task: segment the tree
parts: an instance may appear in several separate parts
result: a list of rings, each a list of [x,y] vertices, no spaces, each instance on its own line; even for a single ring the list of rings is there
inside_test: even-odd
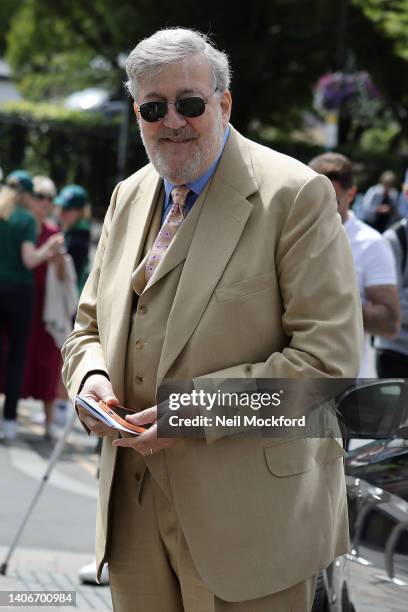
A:
[[[406,110],[408,106],[408,90],[406,85],[408,78],[408,0],[392,0],[392,2],[381,0],[352,0],[356,8],[355,13],[357,17],[353,24],[353,48],[361,64],[366,65],[384,97],[385,105],[401,128],[394,141],[395,145],[408,136],[408,116]]]
[[[14,15],[20,7],[22,0],[3,0],[0,4],[0,58],[4,55],[7,46],[6,37],[8,31],[10,27],[10,23]]]
[[[129,51],[139,39],[166,25],[193,27],[212,34],[217,45],[230,53],[234,71],[233,92],[235,97],[233,122],[240,128],[246,130],[251,121],[257,120],[263,123],[276,123],[289,129],[300,118],[303,108],[311,102],[310,86],[320,73],[325,47],[331,55],[335,49],[332,36],[324,36],[324,28],[332,22],[323,0],[273,0],[267,3],[263,0],[255,0],[236,9],[236,4],[211,0],[204,4],[194,4],[185,0],[175,3],[169,0],[157,0],[154,11],[146,0],[131,3],[125,0],[61,0],[57,3],[51,0],[24,0],[13,22],[9,37],[8,56],[25,95],[34,99],[59,95],[71,85],[72,90],[86,83],[105,83],[118,90],[124,77],[118,61],[118,55]],[[91,58],[103,58],[101,71],[89,66]],[[326,44],[319,46],[309,44],[317,38]],[[322,29],[320,23],[323,18],[325,24]]]
[[[8,56],[25,97],[36,100],[61,96],[83,87],[98,84],[118,92],[122,89],[124,74],[119,61],[120,54],[127,54],[137,41],[163,26],[193,27],[211,34],[217,46],[229,52],[234,72],[232,91],[234,98],[233,123],[245,133],[258,126],[273,125],[288,133],[301,124],[304,111],[311,108],[313,86],[323,73],[344,67],[345,58],[352,58],[355,70],[368,70],[383,93],[385,102],[401,126],[401,135],[408,135],[408,118],[404,115],[408,100],[405,85],[408,75],[408,60],[406,53],[407,0],[344,0],[337,2],[322,0],[254,0],[237,7],[236,2],[209,0],[205,3],[193,3],[189,0],[156,0],[154,7],[146,0],[21,0],[8,36]]]
[[[394,42],[394,50],[396,55],[408,60],[408,0],[394,0],[390,1],[380,0],[353,0],[354,4],[359,7],[367,18],[374,23],[378,31]]]

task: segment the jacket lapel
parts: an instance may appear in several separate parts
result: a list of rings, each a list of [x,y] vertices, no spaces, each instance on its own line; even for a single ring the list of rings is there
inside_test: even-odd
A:
[[[210,185],[186,258],[169,318],[158,372],[158,385],[160,383],[194,331],[229,260],[237,245],[253,207],[247,197],[259,189],[253,177],[249,148],[245,140],[231,128],[231,133],[218,167]]]

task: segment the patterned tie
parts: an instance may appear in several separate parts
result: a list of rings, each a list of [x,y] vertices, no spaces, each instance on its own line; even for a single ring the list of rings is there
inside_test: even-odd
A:
[[[148,282],[159,264],[182,222],[184,217],[183,212],[183,208],[190,189],[183,185],[174,187],[171,193],[173,204],[168,214],[165,219],[163,224],[151,249],[146,263],[145,276],[146,282]]]

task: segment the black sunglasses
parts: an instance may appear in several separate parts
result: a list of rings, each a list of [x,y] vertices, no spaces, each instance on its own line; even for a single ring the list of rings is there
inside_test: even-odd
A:
[[[209,99],[217,90],[216,88],[207,99],[197,96],[181,98],[174,102],[162,101],[158,101],[146,102],[139,107],[139,112],[142,118],[147,122],[157,122],[164,118],[168,112],[168,105],[174,103],[177,113],[185,117],[192,118],[201,116],[204,112]]]
[[[33,195],[34,198],[38,200],[51,200],[53,199],[52,196],[46,194],[40,193],[36,193],[36,191]]]

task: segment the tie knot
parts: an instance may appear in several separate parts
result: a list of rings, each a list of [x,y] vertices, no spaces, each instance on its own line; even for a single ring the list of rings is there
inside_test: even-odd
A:
[[[184,185],[180,185],[182,186],[175,186],[171,192],[173,203],[181,207],[182,208],[185,204],[187,196],[190,190],[189,188]]]

